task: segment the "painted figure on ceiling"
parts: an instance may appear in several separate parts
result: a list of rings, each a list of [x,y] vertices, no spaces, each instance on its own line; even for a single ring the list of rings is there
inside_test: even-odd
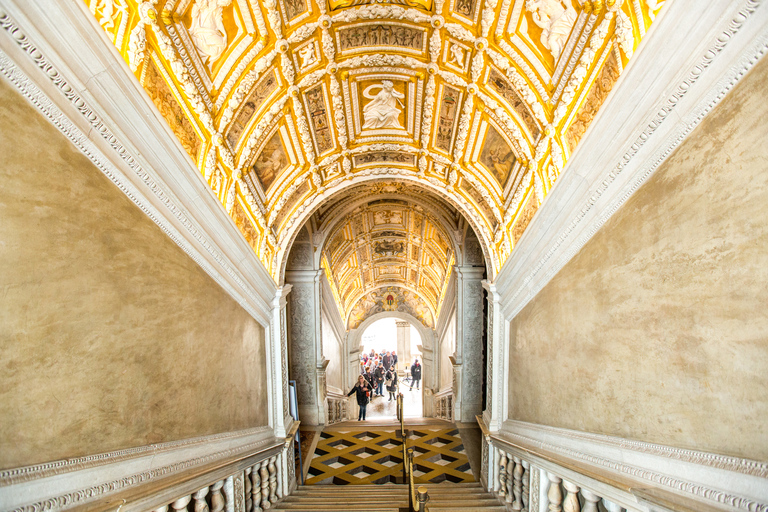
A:
[[[532,14],[533,21],[543,29],[541,36],[541,42],[551,53],[556,63],[557,62],[578,15],[570,0],[565,0],[565,8],[560,0],[526,0],[525,6]]]
[[[403,94],[394,90],[394,85],[392,81],[385,80],[380,84],[369,85],[363,92],[363,96],[372,100],[363,109],[364,121],[363,129],[382,129],[387,128],[404,129],[400,123],[399,117],[405,105],[399,100],[404,98]],[[374,97],[371,91],[375,89],[381,89]]]
[[[192,20],[189,30],[192,39],[196,47],[207,60],[210,68],[226,49],[227,43],[227,36],[223,22],[223,8],[228,6],[233,0],[197,0],[192,8]]]

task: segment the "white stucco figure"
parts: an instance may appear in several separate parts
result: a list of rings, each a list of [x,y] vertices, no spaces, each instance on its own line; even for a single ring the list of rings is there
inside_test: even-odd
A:
[[[566,7],[560,0],[526,0],[526,7],[532,14],[533,21],[542,29],[541,42],[551,53],[557,62],[578,15],[570,0],[565,0]]]
[[[127,13],[127,8],[121,0],[99,0],[94,9],[95,13],[100,12],[102,16],[100,23],[105,30],[112,30],[117,16],[120,12]]]
[[[219,58],[226,48],[227,42],[227,35],[223,23],[223,8],[228,6],[233,0],[197,0],[192,8],[192,20],[189,30],[192,40],[199,51],[207,60],[210,67]]]
[[[661,7],[665,0],[646,0],[646,4],[648,8],[648,15],[651,21],[655,21],[655,12]]]
[[[394,90],[394,86],[392,81],[385,80],[378,84],[370,85],[363,92],[363,96],[372,100],[363,109],[364,121],[363,129],[383,129],[387,128],[402,129],[404,127],[400,124],[399,117],[404,106],[400,99],[404,98],[404,95]],[[372,95],[372,91],[376,89],[381,89],[376,95]]]
[[[455,43],[450,46],[451,59],[461,68],[465,67],[464,66],[464,62],[465,56],[464,49]]]
[[[310,66],[316,62],[317,58],[315,51],[315,44],[310,44],[300,49],[298,53],[301,60],[300,66],[301,70]]]

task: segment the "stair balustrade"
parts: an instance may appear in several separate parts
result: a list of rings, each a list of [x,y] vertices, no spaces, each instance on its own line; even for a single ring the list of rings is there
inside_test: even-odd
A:
[[[327,396],[327,425],[330,425],[348,420],[348,404],[349,402],[346,395],[333,393],[329,392]]]
[[[453,410],[454,398],[452,390],[448,389],[448,390],[438,393],[434,395],[434,417],[451,422],[453,422]]]
[[[278,469],[279,462],[278,455],[272,455],[249,466],[225,478],[203,487],[195,491],[172,500],[167,504],[154,508],[154,512],[221,512],[226,511],[262,512],[271,508],[284,496]]]
[[[575,474],[572,470],[558,467],[550,461],[545,468],[533,462],[528,453],[491,436],[485,436],[491,441],[491,453],[496,452],[494,468],[495,481],[488,484],[489,489],[494,490],[499,499],[506,504],[508,510],[524,512],[596,512],[604,510],[611,512],[639,512],[647,510],[637,506],[633,507],[621,489],[612,490],[607,486],[584,475]]]

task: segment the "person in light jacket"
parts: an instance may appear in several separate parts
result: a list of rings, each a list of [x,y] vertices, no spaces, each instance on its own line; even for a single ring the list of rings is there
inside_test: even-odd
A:
[[[354,393],[356,393],[356,397],[359,408],[359,412],[358,421],[365,421],[366,410],[369,400],[369,396],[370,388],[368,383],[363,375],[360,375],[356,384],[348,394],[347,396],[350,396]]]

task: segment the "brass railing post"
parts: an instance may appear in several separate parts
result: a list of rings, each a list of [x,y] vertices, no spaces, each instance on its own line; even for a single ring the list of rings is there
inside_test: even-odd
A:
[[[417,490],[417,499],[418,505],[417,512],[427,512],[427,507],[426,503],[429,501],[429,497],[427,489],[425,486],[419,486]]]

